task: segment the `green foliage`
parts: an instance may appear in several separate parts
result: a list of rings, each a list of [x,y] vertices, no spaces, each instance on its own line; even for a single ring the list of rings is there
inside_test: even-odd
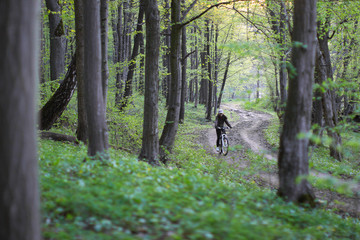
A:
[[[360,226],[359,222],[353,219],[343,219],[331,213],[318,209],[311,210],[298,207],[284,202],[276,196],[275,192],[260,189],[255,183],[247,180],[247,176],[275,165],[277,160],[266,162],[263,156],[247,152],[253,167],[244,172],[229,166],[222,157],[214,156],[206,152],[202,145],[197,144],[198,138],[207,130],[210,123],[204,121],[203,111],[187,106],[186,122],[180,126],[169,166],[153,167],[144,162],[137,160],[135,156],[122,151],[110,149],[110,160],[98,161],[88,159],[85,145],[76,146],[49,141],[40,141],[39,161],[40,165],[42,210],[43,214],[43,236],[48,239],[222,239],[282,239],[359,238]],[[139,113],[130,108],[127,112],[135,119]],[[241,146],[235,146],[231,151],[242,151]]]
[[[320,238],[329,237],[356,238],[360,229],[359,224],[350,219],[345,220],[320,210],[308,210],[284,203],[273,192],[260,191],[256,187],[225,180],[217,180],[210,174],[203,174],[202,170],[195,167],[180,169],[173,166],[155,168],[128,155],[114,150],[110,151],[111,160],[102,162],[88,159],[85,163],[86,149],[83,145],[78,147],[43,140],[40,145],[41,187],[45,238],[66,239],[97,239],[158,239],[164,237],[168,239],[244,239],[259,238],[264,239],[285,238]]]

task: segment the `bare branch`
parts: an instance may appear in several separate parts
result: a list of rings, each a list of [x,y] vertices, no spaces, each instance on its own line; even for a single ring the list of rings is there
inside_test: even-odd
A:
[[[232,0],[234,1],[222,2],[218,3],[211,6],[204,11],[198,15],[192,18],[184,23],[180,23],[181,27],[185,26],[195,20],[199,18],[212,9],[212,8],[217,7],[223,5],[229,4],[241,1],[247,1],[245,0]]]

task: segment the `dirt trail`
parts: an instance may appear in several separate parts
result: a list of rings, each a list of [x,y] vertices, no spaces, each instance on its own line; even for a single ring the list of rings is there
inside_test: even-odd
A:
[[[264,137],[264,131],[269,124],[272,117],[270,114],[259,112],[242,110],[239,106],[227,104],[222,106],[233,128],[227,132],[231,146],[243,146],[242,150],[233,150],[225,157],[221,155],[229,164],[236,168],[244,170],[250,167],[252,163],[243,156],[244,149],[250,149],[254,152],[263,156],[270,161],[276,161],[277,157],[277,153],[267,142]],[[349,214],[356,217],[360,217],[360,201],[358,197],[350,198],[344,196],[327,190],[319,190],[315,189],[316,198],[322,201],[326,201],[328,206],[332,208],[336,207],[341,214]],[[272,164],[267,171],[259,171],[254,178],[260,185],[273,189],[277,189],[279,184],[276,165]],[[218,155],[215,149],[216,141],[216,131],[212,128],[206,131],[206,138],[202,138],[202,142],[211,153]],[[327,173],[321,173],[314,170],[311,170],[310,174],[320,178],[327,178],[332,176]],[[360,192],[360,184],[352,184],[351,187],[354,192]],[[347,182],[347,181],[339,179],[339,181]],[[233,120],[235,119],[240,119],[237,121]]]

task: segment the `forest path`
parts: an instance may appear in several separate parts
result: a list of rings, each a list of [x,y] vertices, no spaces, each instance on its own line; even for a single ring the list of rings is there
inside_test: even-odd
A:
[[[243,110],[240,106],[233,104],[223,104],[222,106],[229,121],[233,128],[228,130],[227,133],[231,147],[227,156],[219,155],[216,151],[216,132],[213,127],[205,131],[206,138],[202,137],[202,143],[208,152],[224,159],[230,165],[234,168],[246,171],[249,169],[258,169],[256,173],[251,170],[250,177],[261,186],[272,189],[277,189],[279,185],[277,163],[277,150],[271,147],[264,138],[264,131],[268,126],[273,116],[269,114],[261,112]],[[338,208],[337,212],[343,215],[350,214],[351,216],[360,217],[360,202],[359,195],[353,197],[349,197],[327,190],[314,189],[317,199],[326,204],[328,208]],[[258,167],[256,163],[245,158],[244,151],[248,149],[261,156],[263,161],[268,162],[266,169]],[[344,179],[336,179],[340,184],[347,183],[354,193],[360,193],[360,185]],[[318,178],[326,179],[331,177],[334,178],[331,174],[319,172],[311,169],[310,174]]]

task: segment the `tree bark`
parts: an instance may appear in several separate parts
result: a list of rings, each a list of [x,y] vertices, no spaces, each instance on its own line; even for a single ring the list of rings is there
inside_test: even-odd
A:
[[[142,147],[140,152],[139,159],[144,159],[152,165],[159,165],[159,150],[158,127],[158,108],[159,86],[158,80],[159,72],[158,74],[159,63],[160,35],[160,17],[157,2],[157,0],[141,0],[141,2],[144,6],[146,22],[146,39],[145,72],[145,88],[144,113]]]
[[[40,127],[39,125],[40,130],[49,130],[55,122],[61,115],[70,101],[73,94],[75,90],[77,82],[76,79],[76,56],[73,56],[72,60],[68,68],[65,78],[60,85],[53,95],[45,105],[41,108],[40,113]]]
[[[280,144],[278,160],[279,176],[279,185],[278,194],[288,201],[299,203],[308,203],[313,206],[315,197],[311,187],[307,180],[299,178],[308,176],[309,171],[308,156],[308,146],[309,140],[306,138],[298,138],[298,134],[303,133],[307,133],[310,129],[311,114],[312,94],[312,80],[314,72],[314,66],[316,42],[316,0],[311,0],[305,1],[299,0],[295,0],[294,5],[294,23],[293,40],[302,44],[301,46],[294,48],[292,58],[292,63],[297,72],[291,75],[291,80],[289,83],[288,100],[285,112],[283,129],[280,140]]]
[[[185,106],[187,87],[186,75],[187,73],[186,69],[187,67],[187,54],[186,43],[187,45],[186,36],[186,27],[185,25],[182,29],[182,35],[181,48],[182,52],[181,71],[181,87],[182,85],[181,92],[180,108],[179,123],[183,123],[185,118]]]
[[[0,159],[1,163],[0,172],[0,239],[13,240],[23,239],[30,240],[36,240],[41,239],[40,210],[40,204],[38,178],[36,124],[36,88],[38,81],[38,48],[40,43],[38,38],[40,1],[35,0],[3,0],[0,6],[0,30],[1,34],[0,43],[0,127]]]
[[[85,94],[87,117],[89,130],[88,141],[89,139],[88,149],[88,153],[90,156],[94,156],[98,154],[103,155],[108,145],[106,141],[107,137],[105,117],[105,110],[102,86],[102,70],[101,65],[102,61],[101,46],[100,8],[100,2],[97,0],[88,0],[84,6],[84,24],[85,38],[86,40],[84,45],[85,55],[84,69],[85,71]]]
[[[53,81],[58,79],[64,71],[65,67],[65,33],[63,23],[61,16],[61,8],[57,0],[46,0],[46,5],[49,11],[49,17],[50,39],[50,72],[51,80]]]
[[[83,0],[74,0],[75,8],[75,17],[76,39],[76,63],[77,61],[76,68],[76,79],[78,87],[77,97],[78,103],[77,102],[78,112],[78,118],[77,123],[78,121],[77,132],[77,139],[87,144],[88,136],[88,131],[86,113],[86,109],[84,93],[85,89],[84,84],[84,16],[83,12],[84,6]]]
[[[108,36],[107,38],[108,30],[108,5],[107,0],[101,0],[100,3],[100,9],[101,29],[101,44],[102,64],[102,84],[104,103],[106,109],[107,101],[107,95],[108,79],[109,75],[108,62]]]
[[[180,71],[179,73],[180,65],[179,56],[180,48],[181,26],[179,23],[180,19],[180,0],[172,0],[171,5],[171,25],[172,23],[171,32],[170,62],[171,70],[171,79],[170,94],[169,105],[164,128],[160,140],[160,157],[163,162],[166,162],[166,158],[167,152],[170,152],[175,141],[175,137],[178,129],[179,116],[180,106],[180,94],[181,90]]]

